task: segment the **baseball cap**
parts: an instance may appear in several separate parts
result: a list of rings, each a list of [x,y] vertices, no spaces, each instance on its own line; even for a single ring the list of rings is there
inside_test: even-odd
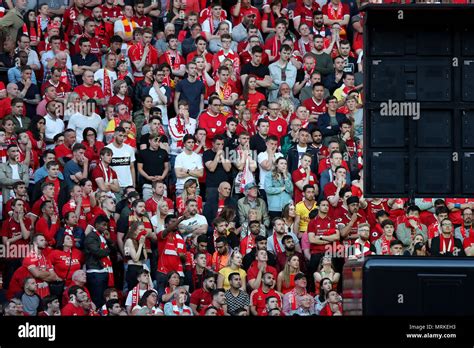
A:
[[[252,182],[245,185],[245,191],[247,191],[253,188],[258,188],[258,185],[254,182]]]
[[[0,82],[0,92],[4,91],[5,90],[6,90],[5,84],[1,81]]]
[[[60,29],[60,27],[59,23],[55,22],[51,22],[53,23],[48,24],[47,28],[48,30],[53,29]]]

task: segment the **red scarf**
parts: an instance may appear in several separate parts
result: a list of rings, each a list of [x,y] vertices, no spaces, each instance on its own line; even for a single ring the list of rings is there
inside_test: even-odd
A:
[[[446,254],[447,252],[452,253],[454,252],[454,237],[446,238],[441,234],[440,237],[440,252],[442,249],[443,254]]]
[[[181,65],[181,60],[178,52],[171,54],[171,50],[167,50],[164,54],[167,62],[170,66],[171,68],[175,69]],[[174,58],[174,65],[173,63],[171,58]]]
[[[182,315],[179,310],[179,308],[177,304],[176,300],[174,300],[170,303],[172,303],[172,309],[174,314],[178,316]],[[189,315],[191,315],[192,314],[190,309],[186,308],[183,306],[182,312],[183,314],[186,313]]]
[[[461,225],[460,230],[461,234],[463,237],[464,240],[466,237],[466,231],[464,225]],[[471,227],[469,229],[469,237],[472,237],[473,235],[472,228],[472,224]]]
[[[142,43],[138,42],[136,45],[138,49],[139,55],[139,57],[142,57],[144,54],[144,47]],[[146,58],[146,64],[148,65],[152,65],[151,56],[151,47],[150,45],[150,50]],[[171,67],[171,64],[170,65]]]
[[[381,247],[381,251],[382,255],[390,255],[390,241],[386,239],[385,235],[384,234],[381,238],[381,243],[382,243]]]
[[[107,269],[108,273],[108,287],[113,287],[114,285],[114,278],[112,266],[112,263],[109,256],[106,256],[100,259],[104,268]],[[96,233],[100,240],[100,249],[103,250],[108,250],[106,240],[103,235],[96,231]]]
[[[295,310],[299,307],[297,301],[298,303],[296,296],[296,289],[294,289],[288,293],[289,297],[289,301],[291,310]],[[298,295],[301,296],[305,296],[307,293],[305,289],[303,293],[304,294]]]
[[[279,243],[276,235],[278,234],[274,231],[273,236],[274,246],[276,253],[280,253],[283,252],[283,251]]]
[[[328,9],[331,15],[332,16],[327,16],[331,19],[342,19],[342,13],[343,7],[342,3],[339,3],[338,7],[337,12],[335,11],[334,6],[332,2],[330,2],[328,6]]]
[[[271,53],[273,57],[277,57],[279,54],[281,43],[281,41],[279,40],[277,35],[275,35],[275,36],[272,40]],[[276,59],[275,60],[276,62]]]
[[[255,236],[253,234],[249,234],[247,237],[245,250],[245,254],[249,253],[255,246]]]
[[[104,95],[107,97],[112,97],[111,82],[107,68],[104,68]]]
[[[34,26],[28,28],[27,24],[25,22],[22,27],[22,33],[30,38],[31,42],[36,42],[39,37],[39,36]]]
[[[185,126],[184,121],[182,121],[180,115],[178,115],[176,119],[176,128],[178,132],[178,134],[188,134],[188,132]],[[180,139],[182,140],[177,141],[177,146],[178,148],[182,148],[184,147],[183,140],[184,136]]]
[[[232,89],[228,81],[226,84],[222,85],[221,84],[220,80],[218,80],[215,85],[215,90],[218,94],[218,95],[221,100],[225,100],[229,99],[232,93]]]

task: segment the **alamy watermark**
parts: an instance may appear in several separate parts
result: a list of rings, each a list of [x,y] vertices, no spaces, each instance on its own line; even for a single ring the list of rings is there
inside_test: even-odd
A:
[[[31,254],[32,250],[33,250],[31,245],[25,244],[13,244],[3,245],[4,244],[0,245],[0,259],[9,258],[15,259],[20,258],[24,258]]]
[[[395,102],[390,99],[386,102],[382,102],[380,105],[380,116],[389,116],[412,117],[414,121],[420,118],[420,102]]]

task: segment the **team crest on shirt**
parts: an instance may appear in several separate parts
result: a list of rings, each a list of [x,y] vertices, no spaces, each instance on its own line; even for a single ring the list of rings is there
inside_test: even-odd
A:
[[[277,129],[280,133],[282,131],[282,127],[280,124],[277,128]]]
[[[211,131],[214,133],[216,130],[216,128],[211,128]]]
[[[377,237],[378,235],[379,234],[375,231],[373,232],[372,233],[372,237]]]
[[[216,122],[216,125],[220,127],[222,123],[221,122],[220,120]]]

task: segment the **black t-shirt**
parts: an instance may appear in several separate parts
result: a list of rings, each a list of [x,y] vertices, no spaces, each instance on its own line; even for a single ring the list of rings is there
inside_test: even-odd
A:
[[[244,75],[254,75],[261,79],[263,79],[266,75],[270,76],[270,72],[268,66],[263,65],[261,64],[257,67],[253,66],[250,62],[242,66],[241,71],[241,76]],[[267,92],[266,88],[259,87],[257,90],[266,96]]]
[[[98,62],[97,56],[91,53],[87,54],[85,58],[84,59],[80,53],[76,54],[71,57],[71,62],[74,67],[74,65],[83,66],[88,66],[90,67],[93,63]],[[82,78],[82,74],[80,75],[75,75],[78,85],[82,84],[83,82]]]
[[[229,173],[224,170],[223,164],[219,162],[214,172],[210,172],[205,164],[209,161],[213,161],[217,153],[210,149],[203,152],[203,163],[205,167],[206,175],[206,187],[218,187],[221,182],[228,181],[229,183]]]
[[[256,150],[258,154],[267,150],[266,142],[264,138],[263,138],[257,133],[250,138],[250,149],[252,150]]]
[[[152,151],[151,149],[146,149],[144,150],[140,150],[137,155],[137,163],[143,163],[143,169],[147,174],[151,176],[155,176],[162,175],[164,171],[164,166],[166,162],[169,162],[169,157],[167,152],[161,148],[156,151]],[[151,184],[151,181],[147,180],[143,177],[143,182],[147,184]]]
[[[37,85],[33,84],[31,84],[31,85],[28,89],[24,98],[25,99],[30,99],[28,100],[35,99],[35,95],[40,95],[40,91]],[[31,116],[32,115],[36,115],[36,111],[37,105],[31,104],[25,101],[26,113],[30,118]],[[24,85],[22,82],[18,82],[17,85],[20,92],[24,89]]]

